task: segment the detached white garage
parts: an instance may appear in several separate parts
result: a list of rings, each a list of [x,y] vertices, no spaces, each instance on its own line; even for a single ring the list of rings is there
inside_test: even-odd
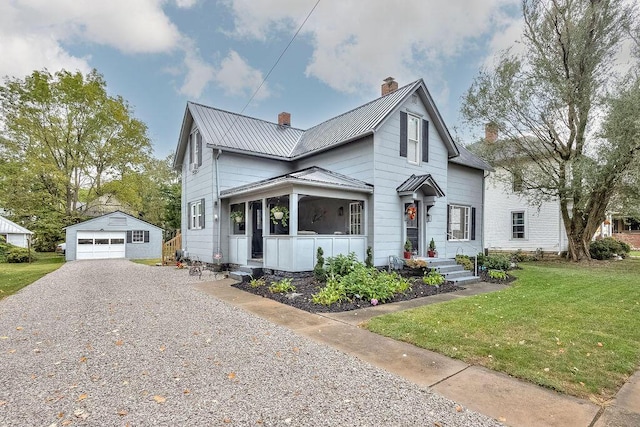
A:
[[[162,229],[154,225],[122,212],[116,211],[66,228],[66,260],[105,259],[117,258],[138,259],[145,259],[160,258],[162,254]]]

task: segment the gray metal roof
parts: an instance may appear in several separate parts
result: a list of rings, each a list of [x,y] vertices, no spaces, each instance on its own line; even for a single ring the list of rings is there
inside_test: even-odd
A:
[[[360,192],[370,193],[374,190],[372,185],[362,181],[340,174],[315,166],[276,177],[221,191],[221,198],[226,198],[261,188],[270,187],[280,184],[286,183],[317,186],[324,188],[338,188]]]
[[[4,217],[0,216],[0,234],[34,234],[31,231],[15,223]]]
[[[398,193],[413,193],[424,185],[431,187],[437,196],[441,197],[445,194],[430,174],[415,176],[417,175],[413,174],[408,179],[401,184],[396,189]]]
[[[305,131],[300,140],[291,153],[291,157],[298,157],[345,142],[357,139],[373,132],[379,124],[395,107],[421,84],[422,80],[418,80],[412,83],[350,111],[328,120]]]
[[[493,171],[494,169],[488,163],[478,156],[469,151],[469,150],[460,144],[456,144],[458,148],[460,155],[456,157],[449,159],[450,162],[473,168],[488,171]]]
[[[258,119],[236,114],[195,103],[189,102],[188,108],[200,131],[205,142],[212,144],[218,147],[223,147],[287,158],[304,131],[288,126],[284,126]]]

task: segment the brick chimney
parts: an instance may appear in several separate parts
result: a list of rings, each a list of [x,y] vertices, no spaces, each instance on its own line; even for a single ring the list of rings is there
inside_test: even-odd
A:
[[[497,141],[498,139],[498,126],[495,122],[490,122],[485,125],[485,142],[489,143],[493,143]]]
[[[387,77],[381,87],[381,95],[384,96],[397,90],[398,88],[398,84],[394,79],[393,77]]]
[[[287,112],[282,112],[278,114],[278,124],[281,126],[291,126],[291,114]]]

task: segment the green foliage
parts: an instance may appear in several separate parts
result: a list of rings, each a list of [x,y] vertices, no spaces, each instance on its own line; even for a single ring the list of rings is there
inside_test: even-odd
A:
[[[266,283],[264,279],[262,278],[252,278],[249,284],[251,288],[257,288],[265,286]]]
[[[40,253],[36,261],[28,264],[24,263],[14,264],[16,263],[0,263],[0,299],[10,295],[39,279],[50,272],[60,267],[64,262],[64,258],[54,253]]]
[[[352,252],[347,255],[340,254],[334,257],[328,257],[327,262],[326,271],[329,276],[345,276],[355,268],[359,263],[356,256],[354,252]]]
[[[474,271],[474,262],[469,256],[465,255],[456,255],[455,259],[456,263],[462,266],[466,270]]]
[[[405,292],[410,288],[410,284],[408,280],[400,277],[397,273],[393,272],[380,271],[374,268],[370,268],[360,263],[355,263],[347,274],[340,276],[333,276],[328,279],[327,285],[312,297],[314,303],[325,305],[330,305],[336,302],[357,299],[368,301],[375,300],[379,302],[389,301],[396,294]]]
[[[408,238],[405,242],[404,247],[404,251],[407,252],[411,252],[412,250],[412,244],[410,240]]]
[[[422,278],[423,283],[429,285],[434,286],[438,286],[444,283],[446,281],[445,280],[444,276],[434,269],[431,270],[431,271]]]
[[[365,265],[370,268],[373,267],[373,251],[371,246],[368,246],[366,252]]]
[[[295,292],[296,288],[292,283],[292,278],[284,278],[279,281],[273,282],[268,288],[271,293],[282,293]]]
[[[273,224],[276,224],[281,223],[282,227],[287,227],[289,216],[289,211],[287,207],[283,205],[275,205],[277,206],[273,206],[270,210],[270,217],[272,221]],[[275,218],[275,213],[280,211],[283,215],[281,219],[279,219],[279,220]]]
[[[488,271],[488,275],[491,279],[506,280],[508,276],[506,272],[507,271],[501,270],[492,269]]]
[[[589,247],[591,258],[599,260],[611,259],[615,254],[624,258],[628,255],[631,249],[629,245],[624,242],[621,242],[611,237],[596,240],[591,242]]]
[[[498,254],[494,255],[487,255],[489,256],[481,255],[478,256],[478,264],[486,269],[509,270],[511,267],[511,259],[508,255],[502,254]]]
[[[318,246],[316,254],[316,263],[313,271],[315,279],[320,282],[324,282],[327,278],[327,274],[324,265],[325,261],[323,255],[324,253],[322,248]]]
[[[436,250],[436,246],[435,243],[434,238],[431,238],[429,245],[429,250],[435,251]]]
[[[23,248],[14,246],[11,246],[6,254],[6,262],[11,263],[24,263],[29,262],[29,251],[27,248]],[[33,250],[31,252],[31,259],[34,260],[35,258],[35,254]]]
[[[6,262],[6,256],[9,251],[9,250],[14,246],[6,242],[4,238],[0,236],[0,262]]]

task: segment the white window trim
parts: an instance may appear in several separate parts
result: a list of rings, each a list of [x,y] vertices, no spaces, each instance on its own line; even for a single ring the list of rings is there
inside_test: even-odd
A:
[[[361,202],[353,202],[349,204],[349,234],[356,235],[363,235],[363,207]]]
[[[144,230],[132,230],[132,240],[131,238],[132,243],[137,243],[135,244],[144,243]],[[138,237],[136,233],[140,233],[140,235]]]
[[[449,224],[447,225],[449,232],[449,241],[470,241],[471,229],[471,206],[461,205],[456,205],[452,204],[448,206],[450,210],[449,215]],[[465,222],[464,223],[465,227],[463,231],[464,238],[454,238],[453,231],[451,225],[453,216],[451,211],[455,208],[456,209],[463,209],[463,213]]]
[[[201,204],[202,204],[201,200],[190,202],[191,210],[189,215],[190,225],[192,230],[202,229],[201,223],[202,223],[201,219],[202,213]]]
[[[407,159],[408,163],[415,165],[420,165],[421,155],[421,118],[415,114],[407,113]],[[412,120],[415,120],[416,125],[415,129],[416,133],[415,138],[417,139],[413,139],[410,131],[411,129],[411,125]],[[410,148],[409,147],[413,144],[415,144],[415,158],[411,159],[410,154]]]
[[[518,209],[510,211],[510,218],[509,239],[515,241],[521,241],[528,240],[528,236],[527,231],[528,230],[527,223],[527,214],[526,210],[522,209]],[[523,216],[524,237],[520,238],[514,236],[514,214],[522,212]]]

